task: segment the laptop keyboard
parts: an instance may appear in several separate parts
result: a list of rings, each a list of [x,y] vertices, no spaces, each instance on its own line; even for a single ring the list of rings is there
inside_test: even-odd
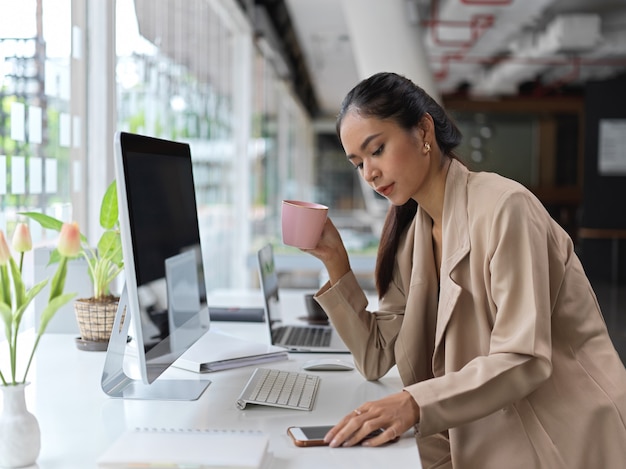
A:
[[[330,328],[324,327],[294,327],[290,326],[281,328],[279,331],[276,342],[280,344],[284,344],[292,346],[321,347],[328,347],[331,341],[332,331]]]
[[[305,373],[262,368],[257,368],[245,386],[236,403],[239,409],[244,409],[247,404],[258,404],[300,410],[312,410],[320,379],[318,376]]]

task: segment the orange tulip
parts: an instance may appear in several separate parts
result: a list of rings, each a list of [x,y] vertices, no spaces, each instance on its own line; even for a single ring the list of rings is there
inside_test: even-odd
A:
[[[81,247],[81,241],[79,228],[77,222],[71,223],[64,223],[60,232],[60,237],[58,245],[58,250],[61,255],[65,257],[74,257],[79,254]]]
[[[11,254],[3,231],[0,231],[0,266],[2,266],[6,265],[8,261],[11,256]]]
[[[14,232],[12,240],[12,245],[15,251],[21,253],[29,251],[32,249],[32,240],[28,225],[24,223],[18,223]]]

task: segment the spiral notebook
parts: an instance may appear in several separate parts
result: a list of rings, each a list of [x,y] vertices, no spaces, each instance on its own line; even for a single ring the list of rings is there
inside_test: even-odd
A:
[[[244,430],[178,429],[135,428],[124,433],[116,440],[98,460],[98,467],[102,469],[117,469],[143,467],[194,468],[265,469],[270,467],[271,457],[269,450],[269,436],[261,432]]]

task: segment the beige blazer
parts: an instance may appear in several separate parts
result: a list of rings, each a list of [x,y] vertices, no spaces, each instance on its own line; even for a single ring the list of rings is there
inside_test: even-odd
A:
[[[448,437],[453,467],[461,469],[603,468],[626,468],[626,371],[610,339],[595,296],[567,234],[553,221],[540,202],[520,184],[494,174],[471,172],[454,160],[446,180],[443,219],[443,248],[440,295],[433,254],[430,217],[419,208],[399,247],[393,283],[374,314],[367,311],[367,299],[351,272],[331,288],[327,283],[316,296],[352,352],[359,370],[369,380],[379,379],[396,363],[405,387],[422,409],[417,435],[418,447],[432,435]]]

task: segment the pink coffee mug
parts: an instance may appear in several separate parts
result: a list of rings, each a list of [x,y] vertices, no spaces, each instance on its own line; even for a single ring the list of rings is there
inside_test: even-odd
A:
[[[282,235],[284,244],[304,249],[310,249],[315,248],[322,233],[327,216],[328,211],[328,207],[320,204],[308,202],[291,200],[283,200],[282,205]]]

